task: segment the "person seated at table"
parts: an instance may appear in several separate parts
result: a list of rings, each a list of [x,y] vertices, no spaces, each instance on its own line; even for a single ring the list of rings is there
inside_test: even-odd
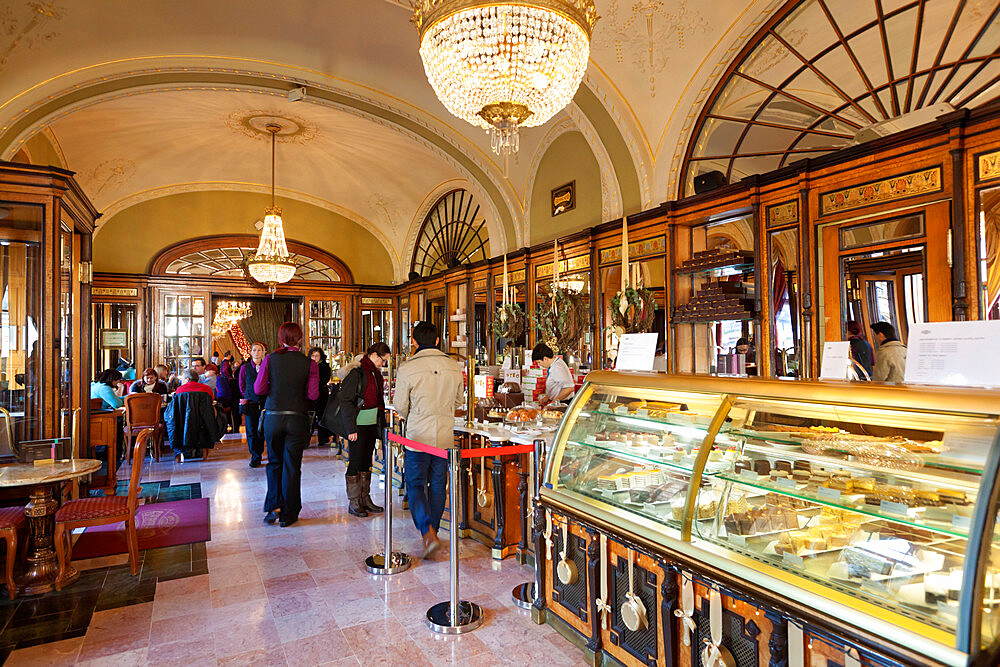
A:
[[[166,383],[160,380],[156,371],[152,368],[148,368],[143,371],[141,378],[132,383],[130,393],[154,393],[162,395],[166,395],[168,392]]]
[[[206,393],[214,399],[214,392],[211,387],[199,381],[199,377],[198,372],[192,369],[181,376],[185,379],[185,382],[178,387],[175,393],[200,392]]]
[[[99,398],[103,400],[103,409],[116,409],[124,406],[124,401],[122,395],[125,391],[125,383],[121,372],[116,369],[106,369],[99,374],[94,382],[91,383],[90,394],[91,399]]]

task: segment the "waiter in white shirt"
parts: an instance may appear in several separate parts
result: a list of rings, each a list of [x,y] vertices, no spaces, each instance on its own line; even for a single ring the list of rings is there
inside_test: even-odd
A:
[[[544,343],[539,343],[532,349],[532,362],[537,362],[542,368],[547,369],[544,403],[559,401],[570,398],[575,392],[575,383],[571,371],[561,356],[555,355],[552,349]]]

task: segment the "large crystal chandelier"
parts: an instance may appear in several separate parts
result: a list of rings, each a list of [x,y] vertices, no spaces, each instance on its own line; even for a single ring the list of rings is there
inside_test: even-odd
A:
[[[294,276],[296,268],[294,262],[290,259],[284,235],[280,208],[275,205],[275,136],[281,128],[278,124],[268,124],[265,129],[271,133],[271,206],[267,208],[257,252],[247,263],[247,270],[253,279],[266,285],[273,298],[277,284],[287,282]]]
[[[518,128],[542,125],[569,103],[578,88],[587,67],[591,34],[598,17],[593,0],[411,0],[414,7],[414,21],[420,37],[420,52],[428,79],[438,98],[452,114],[490,132],[493,151],[507,155],[518,151]]]

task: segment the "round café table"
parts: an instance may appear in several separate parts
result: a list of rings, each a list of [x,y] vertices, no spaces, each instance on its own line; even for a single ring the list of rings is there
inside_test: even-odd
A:
[[[58,573],[58,565],[54,547],[54,516],[58,507],[53,495],[53,488],[61,482],[89,475],[99,470],[102,463],[95,459],[62,459],[50,464],[39,465],[20,463],[0,467],[0,488],[29,487],[30,500],[24,509],[29,531],[27,570],[16,578],[17,595],[35,595],[53,590]],[[79,572],[70,566],[64,581],[64,586],[79,579]]]

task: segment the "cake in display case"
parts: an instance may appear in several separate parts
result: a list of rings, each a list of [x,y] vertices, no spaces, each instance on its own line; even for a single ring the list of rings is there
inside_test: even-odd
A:
[[[629,540],[659,546],[697,569],[698,563],[733,576],[729,585],[745,584],[809,607],[827,627],[862,628],[944,664],[960,664],[998,638],[1000,622],[1000,535],[995,535],[1000,393],[981,390],[600,372],[592,374],[571,407],[554,444],[542,493],[542,501]]]

